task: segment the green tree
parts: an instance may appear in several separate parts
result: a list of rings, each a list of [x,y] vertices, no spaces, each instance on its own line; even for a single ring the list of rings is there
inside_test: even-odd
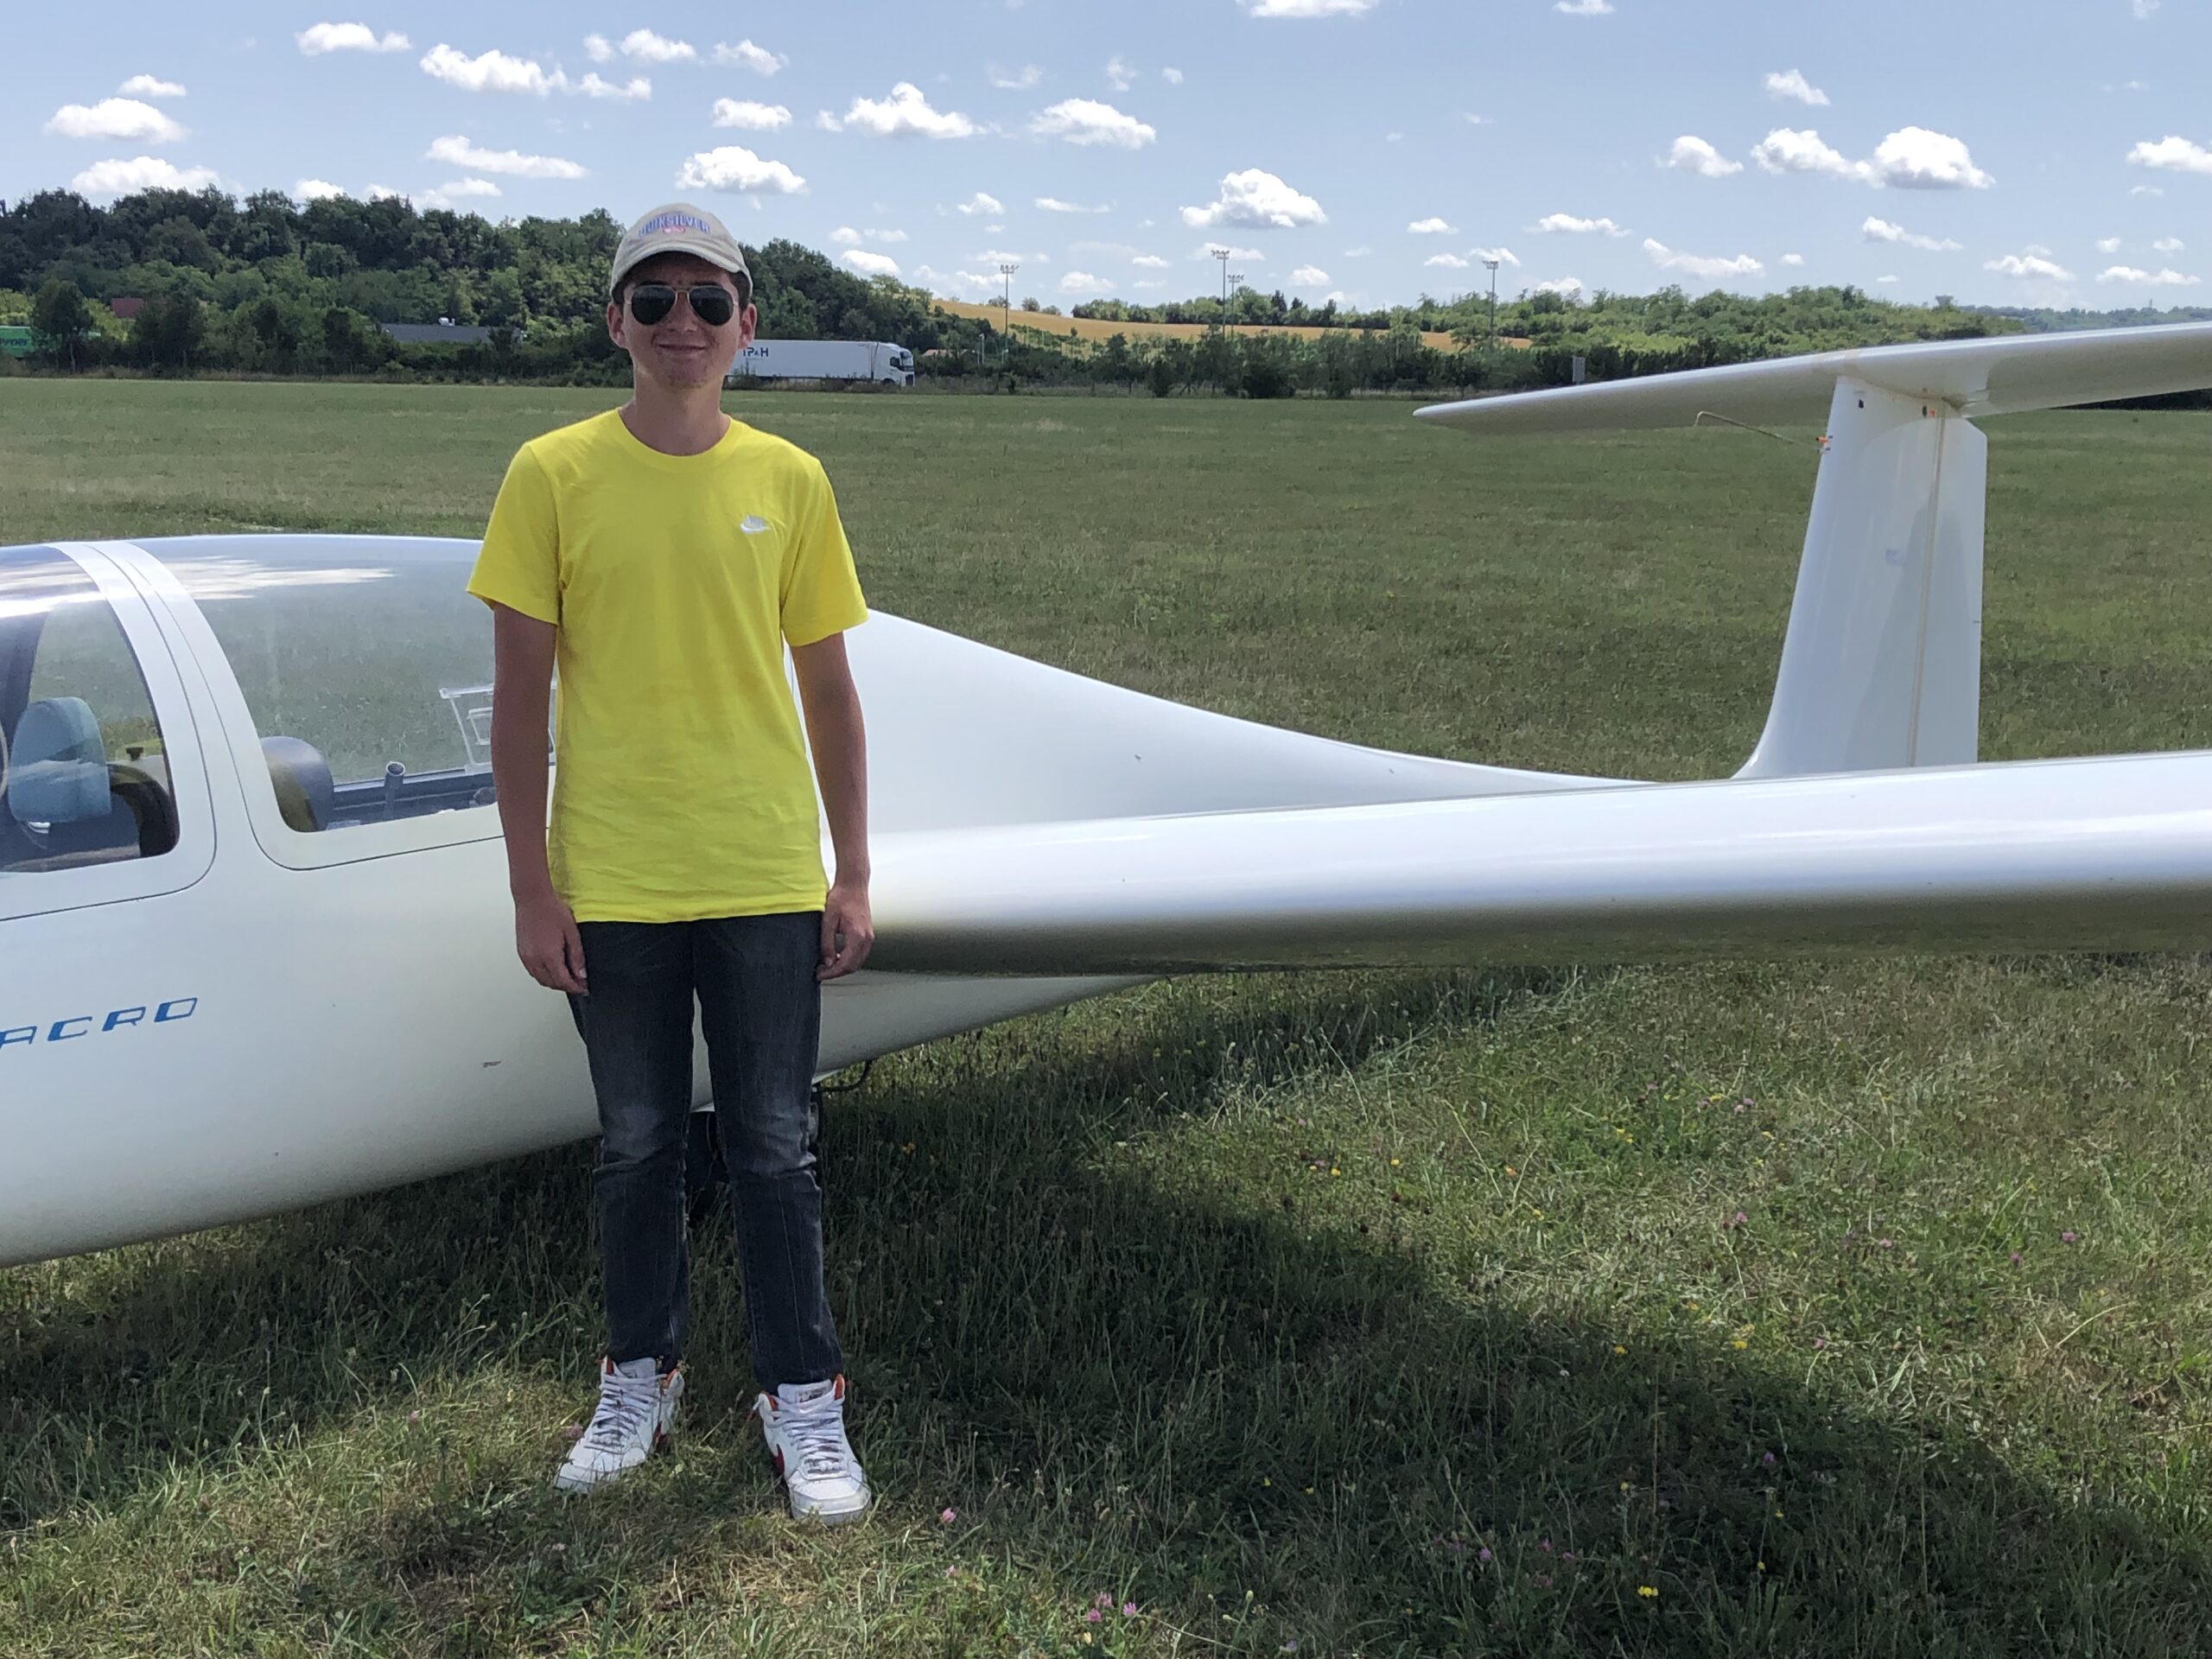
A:
[[[203,308],[195,299],[165,294],[150,300],[132,321],[129,341],[129,356],[137,366],[156,370],[175,369],[188,372],[201,352],[205,333]]]
[[[95,333],[95,322],[85,295],[73,283],[57,276],[44,283],[34,300],[29,324],[43,347],[59,362],[65,358],[72,372],[76,367],[79,344]]]

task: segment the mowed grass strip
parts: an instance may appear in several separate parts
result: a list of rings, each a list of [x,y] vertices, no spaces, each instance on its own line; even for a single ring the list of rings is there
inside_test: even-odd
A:
[[[842,1654],[2179,1654],[2201,1652],[2211,1567],[2211,1114],[2196,1054],[2212,1021],[2212,974],[2193,962],[2079,958],[1255,977],[1167,984],[893,1057],[828,1116],[832,1278],[855,1376],[854,1431],[883,1500],[868,1526],[827,1535],[789,1525],[748,1429],[742,1306],[721,1238],[701,1236],[691,1397],[677,1452],[603,1501],[556,1502],[544,1483],[587,1398],[598,1323],[583,1147],[267,1222],[0,1275],[0,1653]],[[1402,407],[757,396],[731,407],[824,455],[877,606],[1167,696],[1357,741],[1513,764],[1652,777],[1713,776],[1738,764],[1764,718],[1812,476],[1812,446],[1732,432],[1488,446],[1417,427]],[[535,390],[0,383],[0,542],[261,525],[474,534],[514,442],[612,399]],[[1992,759],[2202,743],[2207,421],[2202,416],[2066,414],[1995,424],[1983,721]]]
[[[1089,343],[1101,343],[1119,333],[1134,342],[1169,339],[1193,340],[1214,332],[1211,324],[1115,321],[1052,315],[1015,308],[1009,310],[994,303],[937,300],[935,308],[959,317],[1004,324],[1012,329],[1050,334],[1062,340],[1072,335]],[[1347,333],[1344,329],[1300,326],[1231,325],[1231,335],[1280,334],[1305,340]],[[1457,352],[1460,343],[1447,331],[1424,331],[1420,335],[1422,344],[1441,352]],[[1511,346],[1527,346],[1527,340],[1509,338],[1503,342]]]

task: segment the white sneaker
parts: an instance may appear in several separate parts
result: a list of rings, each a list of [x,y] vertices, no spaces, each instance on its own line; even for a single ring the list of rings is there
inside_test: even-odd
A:
[[[593,1420],[568,1455],[554,1478],[554,1488],[563,1492],[588,1493],[636,1467],[666,1440],[672,1428],[677,1404],[684,1387],[680,1368],[661,1376],[652,1357],[616,1364],[603,1358],[598,1404]]]
[[[791,1511],[795,1518],[817,1517],[828,1525],[858,1519],[872,1501],[868,1484],[844,1432],[842,1412],[847,1383],[842,1375],[829,1381],[801,1385],[785,1384],[775,1394],[760,1393],[754,1409],[761,1422],[766,1446],[788,1490]]]

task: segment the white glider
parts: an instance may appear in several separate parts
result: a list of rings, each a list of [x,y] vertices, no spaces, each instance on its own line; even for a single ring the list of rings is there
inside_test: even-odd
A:
[[[1872,349],[1443,406],[1421,416],[1478,432],[1554,432],[1694,421],[1828,421],[1770,717],[1736,779],[1662,785],[1494,768],[1387,753],[1226,719],[1065,673],[880,614],[849,640],[869,724],[876,947],[870,969],[825,992],[822,1071],[1163,974],[1300,966],[1675,958],[1850,950],[2198,949],[2212,933],[2212,753],[1975,765],[1986,442],[1977,416],[2212,385],[2212,325]],[[449,1171],[588,1135],[596,1120],[567,1008],[518,967],[486,753],[489,626],[462,590],[472,542],[280,534],[0,549],[0,1265],[161,1236]]]

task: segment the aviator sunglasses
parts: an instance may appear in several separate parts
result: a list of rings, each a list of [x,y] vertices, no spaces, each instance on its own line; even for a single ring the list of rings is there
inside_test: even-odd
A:
[[[737,309],[737,300],[729,288],[720,283],[709,283],[679,287],[665,283],[650,283],[636,284],[628,291],[629,312],[639,323],[649,326],[661,322],[672,309],[679,295],[688,297],[693,313],[705,324],[716,327],[728,323]]]

